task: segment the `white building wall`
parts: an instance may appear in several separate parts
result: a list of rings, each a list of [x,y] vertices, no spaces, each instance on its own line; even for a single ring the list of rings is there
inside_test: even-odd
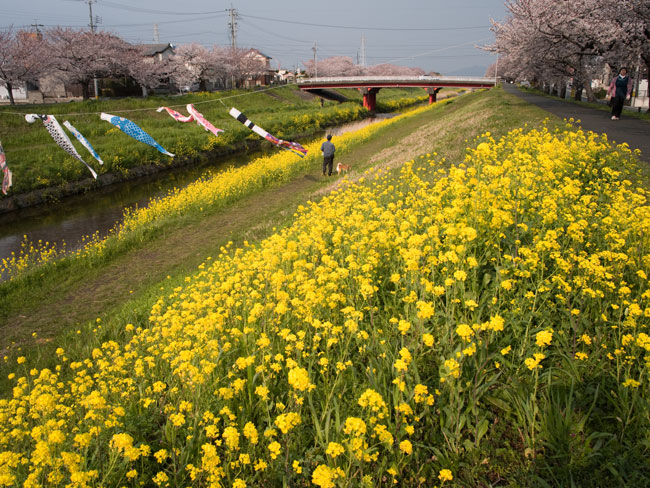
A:
[[[18,101],[19,100],[27,100],[27,93],[24,87],[15,87],[14,85],[12,92],[13,92],[14,100]],[[9,100],[9,96],[8,91],[4,85],[0,85],[0,102]]]

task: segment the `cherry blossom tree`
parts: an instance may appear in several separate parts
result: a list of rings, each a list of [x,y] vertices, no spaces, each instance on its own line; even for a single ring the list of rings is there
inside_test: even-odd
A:
[[[148,95],[148,90],[152,90],[158,87],[162,84],[164,79],[169,78],[171,67],[168,59],[159,60],[145,55],[144,52],[146,48],[142,46],[135,46],[129,53],[129,59],[128,64],[129,70],[129,74],[142,88],[144,97]]]
[[[612,50],[614,42],[621,33],[620,26],[615,23],[605,8],[607,0],[583,0],[561,1],[535,0],[507,0],[506,6],[510,14],[504,22],[493,22],[493,30],[496,35],[496,43],[487,48],[504,55],[509,61],[511,67],[516,67],[530,79],[545,82],[549,82],[560,77],[573,76],[576,85],[583,85],[590,100],[595,100],[591,88],[591,80],[595,72],[602,67],[605,55]]]
[[[352,58],[343,56],[335,56],[319,60],[318,59],[315,65],[313,60],[303,62],[309,76],[315,76],[316,72],[319,77],[324,76],[354,76],[362,74],[362,67],[354,63]]]
[[[425,74],[423,69],[395,65],[387,63],[370,66],[365,68],[354,63],[351,57],[338,56],[334,56],[317,61],[316,66],[312,60],[303,62],[309,76],[314,76],[317,70],[318,76],[358,76],[362,75],[379,76],[420,76]]]
[[[260,58],[261,53],[257,50],[251,49],[238,48],[238,49],[226,49],[225,67],[227,71],[236,83],[242,83],[248,78],[255,78],[267,72],[268,68],[267,63]]]
[[[650,3],[646,1],[632,0],[621,0],[616,2],[609,3],[605,6],[606,14],[615,21],[620,30],[613,42],[613,47],[606,57],[607,62],[614,73],[622,67],[645,66],[646,73],[650,73]],[[634,74],[630,69],[630,74]]]
[[[384,63],[384,64],[370,66],[364,69],[364,74],[368,75],[383,76],[421,76],[425,74],[424,70],[417,68],[393,65],[393,64]]]
[[[14,33],[12,29],[0,33],[0,81],[7,89],[11,106],[15,104],[12,90],[15,85],[27,82],[34,82],[49,69],[51,62],[48,43],[44,40],[40,34],[20,30]]]
[[[92,32],[88,30],[79,30],[58,27],[47,32],[51,45],[51,60],[59,79],[67,83],[78,83],[82,85],[84,99],[89,98],[89,83],[95,77],[129,74],[129,62],[133,47],[120,38],[108,32]]]
[[[196,43],[191,43],[178,46],[175,51],[174,55],[170,56],[170,74],[171,78],[176,85],[181,86],[191,85],[193,83],[198,82],[201,90],[206,90],[210,75],[217,63],[214,50],[210,50]]]

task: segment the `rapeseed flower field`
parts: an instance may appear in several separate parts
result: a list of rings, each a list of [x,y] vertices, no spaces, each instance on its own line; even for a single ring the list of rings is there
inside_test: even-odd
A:
[[[25,371],[13,377],[12,397],[0,400],[0,486],[192,486],[227,487],[316,486],[321,488],[392,486],[476,486],[478,477],[506,482],[520,480],[494,446],[504,446],[530,473],[553,484],[599,468],[603,479],[619,486],[648,474],[643,465],[627,473],[622,469],[647,456],[650,443],[648,391],[650,296],[650,206],[632,154],[625,146],[612,147],[605,138],[568,126],[560,130],[516,130],[496,141],[487,132],[468,150],[464,162],[449,167],[430,155],[404,163],[397,174],[375,169],[347,188],[299,208],[291,225],[258,244],[223,248],[174,290],[158,299],[147,322],[125,325],[126,342],[107,341],[85,358],[69,358],[61,347],[57,368]],[[138,219],[142,224],[193,203],[179,193]]]

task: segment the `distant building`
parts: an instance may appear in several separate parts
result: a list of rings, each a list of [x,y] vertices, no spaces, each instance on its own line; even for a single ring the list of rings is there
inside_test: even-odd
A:
[[[173,44],[169,43],[162,43],[157,44],[142,44],[138,46],[142,49],[143,56],[150,58],[153,61],[159,61],[161,62],[169,57],[174,54],[174,48]]]
[[[293,71],[280,69],[275,73],[275,78],[278,83],[294,83],[296,80],[296,75]]]
[[[245,87],[250,88],[254,86],[264,86],[270,84],[274,77],[273,71],[271,70],[270,61],[273,58],[256,49],[252,48],[242,56],[244,57],[247,73],[244,83]]]

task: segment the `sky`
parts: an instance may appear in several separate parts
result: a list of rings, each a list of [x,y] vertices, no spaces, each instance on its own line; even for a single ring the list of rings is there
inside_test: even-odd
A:
[[[493,42],[494,36],[490,29],[490,19],[503,20],[506,15],[504,0],[332,0],[320,2],[312,0],[234,0],[226,2],[210,0],[27,0],[22,2],[0,0],[0,30],[25,28],[30,29],[60,26],[88,29],[91,6],[94,18],[99,18],[98,28],[112,32],[132,43],[154,43],[154,24],[157,24],[159,42],[177,45],[194,42],[207,46],[230,46],[230,9],[234,9],[237,15],[236,43],[238,47],[258,49],[272,58],[271,68],[293,69],[304,68],[303,62],[313,59],[315,46],[318,60],[332,56],[346,56],[361,64],[365,47],[365,66],[386,63],[422,68],[426,72],[436,71],[444,75],[483,76],[488,66],[496,60],[496,56],[475,47]]]

